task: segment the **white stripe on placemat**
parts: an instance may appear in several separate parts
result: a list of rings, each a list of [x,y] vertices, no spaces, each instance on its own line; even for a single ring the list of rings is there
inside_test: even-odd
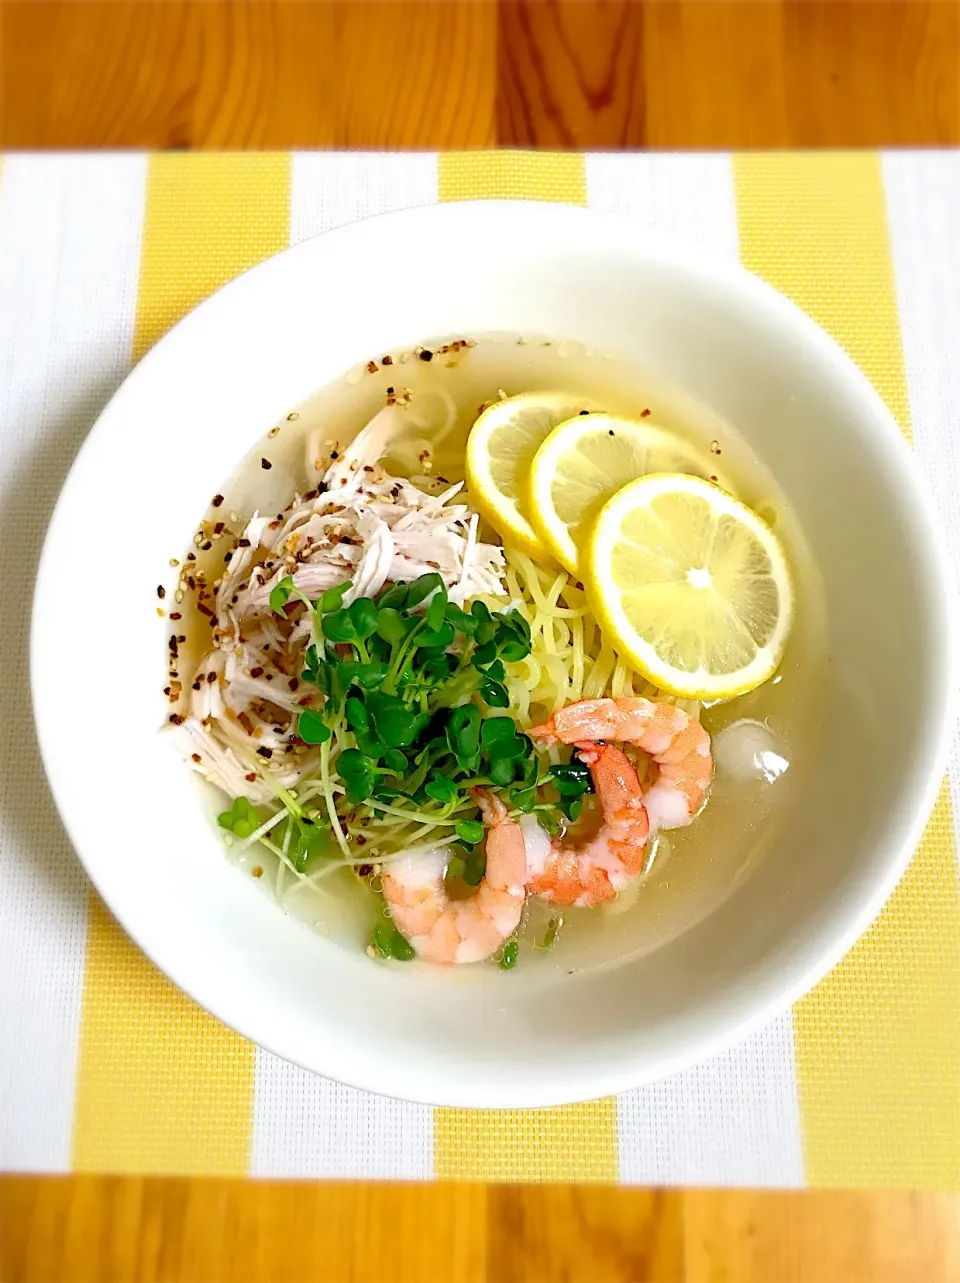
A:
[[[586,156],[588,205],[629,219],[660,235],[681,238],[736,261],[737,257],[737,233],[736,212],[730,156],[723,154],[656,154],[638,155],[595,154]]]
[[[790,1016],[786,1014],[728,1053],[649,1087],[625,1093],[617,1099],[621,1181],[645,1183],[794,1186],[803,1182],[799,1110]],[[588,205],[615,213],[656,234],[681,238],[735,262],[738,258],[737,220],[731,163],[729,155],[604,155],[587,156]]]
[[[127,372],[132,342],[144,191],[145,159],[135,156],[13,156],[4,159],[0,181],[0,536],[9,583],[5,626],[0,632],[5,714],[0,746],[0,1167],[27,1170],[67,1170],[69,1165],[88,896],[86,879],[56,816],[39,761],[29,700],[27,655],[31,593],[37,560],[50,513],[67,469],[99,411]],[[64,620],[64,645],[78,644],[69,634],[69,620]]]
[[[883,173],[915,451],[945,528],[957,586],[960,590],[960,332],[960,151],[940,152],[893,152],[883,155]],[[960,728],[957,729],[949,772],[954,823],[960,848]]]
[[[778,1019],[718,1057],[618,1098],[621,1180],[628,1183],[688,1185],[797,1187],[804,1182],[799,1109],[794,1067],[791,1019],[788,1015]]]
[[[294,153],[292,162],[291,243],[358,219],[437,201],[437,156],[432,153],[400,154],[374,153],[337,154],[321,153]]]
[[[254,1127],[251,1171],[254,1175],[429,1179],[432,1175],[433,1127],[431,1109],[370,1095],[321,1079],[258,1048],[255,1075]],[[294,153],[292,165],[291,243],[360,218],[437,201],[436,155],[418,155]]]
[[[258,1049],[256,1073],[256,1101],[250,1174],[259,1176],[364,1179],[431,1179],[433,1175],[432,1108],[365,1093],[330,1081],[296,1067]]]

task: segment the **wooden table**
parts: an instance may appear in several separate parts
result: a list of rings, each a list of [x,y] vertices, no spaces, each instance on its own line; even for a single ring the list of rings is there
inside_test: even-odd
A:
[[[494,146],[713,148],[959,144],[960,140],[960,11],[953,1],[820,0],[608,0],[355,0],[351,4],[289,0],[105,0],[0,0],[0,148],[93,147],[471,147]],[[453,1280],[656,1280],[660,1283],[940,1283],[960,1279],[960,1199],[949,1195],[618,1190],[602,1187],[407,1186],[86,1177],[0,1180],[0,1280],[374,1280],[378,1283]]]
[[[960,141],[959,21],[955,0],[605,0],[183,0],[0,0],[0,147],[382,147],[415,148],[514,146],[695,148],[941,145]]]

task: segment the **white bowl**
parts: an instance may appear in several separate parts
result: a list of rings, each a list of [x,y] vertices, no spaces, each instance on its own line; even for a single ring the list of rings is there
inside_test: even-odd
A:
[[[55,799],[77,851],[112,912],[156,964],[203,1006],[256,1042],[302,1066],[359,1087],[423,1102],[473,1106],[539,1106],[582,1099],[640,1084],[711,1054],[797,998],[833,965],[875,916],[905,869],[934,800],[944,763],[952,689],[948,579],[929,504],[898,428],[862,373],[808,317],[746,271],[648,240],[628,225],[588,211],[531,203],[487,202],[416,209],[344,227],[278,255],[224,288],[175,327],[135,369],[100,417],[68,478],[49,530],[35,595],[31,677],[40,742]],[[159,741],[167,623],[156,618],[156,585],[235,464],[278,416],[367,355],[435,335],[493,331],[548,333],[628,353],[737,426],[787,491],[824,573],[830,656],[822,752],[804,781],[793,819],[768,855],[716,910],[663,948],[622,965],[569,976],[548,969],[385,969],[292,921],[226,860],[188,772]]]

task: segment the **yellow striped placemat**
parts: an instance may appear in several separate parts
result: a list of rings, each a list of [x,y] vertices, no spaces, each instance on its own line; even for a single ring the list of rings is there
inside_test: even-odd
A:
[[[785,1017],[723,1057],[649,1088],[568,1108],[526,1111],[431,1110],[379,1100],[311,1077],[255,1048],[195,1006],[158,973],[77,880],[60,927],[36,920],[23,851],[11,847],[9,896],[23,912],[7,948],[31,948],[50,970],[77,973],[76,990],[40,989],[23,966],[0,972],[0,1007],[9,1002],[18,1041],[0,1111],[0,1163],[102,1171],[381,1176],[531,1180],[960,1187],[960,917],[955,819],[945,786],[914,863],[876,924],[834,972]],[[887,403],[933,473],[942,450],[952,449],[931,413],[931,380],[941,379],[951,325],[960,322],[932,283],[925,295],[916,283],[926,255],[960,282],[960,249],[926,244],[942,224],[935,193],[960,191],[950,156],[932,157],[933,178],[921,158],[886,161],[875,153],[652,157],[505,152],[408,156],[172,155],[122,158],[9,158],[0,177],[0,282],[6,269],[75,344],[98,323],[116,366],[139,357],[183,314],[225,281],[291,242],[350,217],[430,200],[500,197],[540,198],[615,209],[643,224],[682,233],[740,261],[799,303],[856,358]],[[0,389],[0,435],[27,421],[56,373],[52,348]],[[19,320],[0,321],[0,365],[17,346]],[[56,214],[39,209],[53,174],[64,195]],[[933,213],[910,199],[911,188],[925,181],[934,195]],[[69,195],[100,182],[101,199],[89,208]],[[35,1024],[43,1055],[25,1050]],[[111,327],[103,318],[111,308],[128,319]],[[34,432],[53,431],[38,408]]]

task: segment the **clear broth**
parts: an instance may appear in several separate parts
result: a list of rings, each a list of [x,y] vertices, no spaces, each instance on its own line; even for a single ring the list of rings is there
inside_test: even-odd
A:
[[[742,436],[710,411],[626,360],[566,340],[489,334],[454,352],[440,353],[444,340],[428,345],[433,359],[422,360],[417,349],[396,350],[387,366],[380,356],[361,364],[296,408],[256,444],[226,487],[216,515],[236,531],[255,510],[280,512],[294,493],[315,486],[319,473],[307,469],[306,443],[316,428],[326,453],[344,446],[392,394],[409,392],[419,416],[440,410],[443,389],[458,407],[455,425],[438,447],[412,426],[408,447],[386,457],[386,467],[400,475],[418,471],[419,450],[430,447],[434,475],[449,483],[462,480],[466,436],[482,405],[501,396],[542,389],[567,390],[603,409],[636,418],[649,409],[649,420],[688,439],[715,461],[717,479],[775,527],[788,552],[795,579],[798,612],[784,659],[776,677],[748,695],[703,709],[702,722],[713,735],[742,718],[766,726],[788,768],[776,781],[736,779],[719,769],[705,810],[690,827],[665,833],[650,846],[647,873],[610,904],[594,910],[566,909],[552,948],[538,948],[559,911],[543,901],[529,901],[521,933],[519,965],[535,964],[570,971],[606,965],[658,949],[713,911],[769,850],[796,800],[797,786],[817,752],[826,647],[822,588],[807,542],[782,490]],[[364,947],[383,903],[350,872],[340,871],[324,879],[322,896],[300,885],[268,852],[256,847],[237,859],[242,868],[262,868],[261,884],[295,917],[346,944]],[[185,605],[181,668],[198,659],[208,630]]]

